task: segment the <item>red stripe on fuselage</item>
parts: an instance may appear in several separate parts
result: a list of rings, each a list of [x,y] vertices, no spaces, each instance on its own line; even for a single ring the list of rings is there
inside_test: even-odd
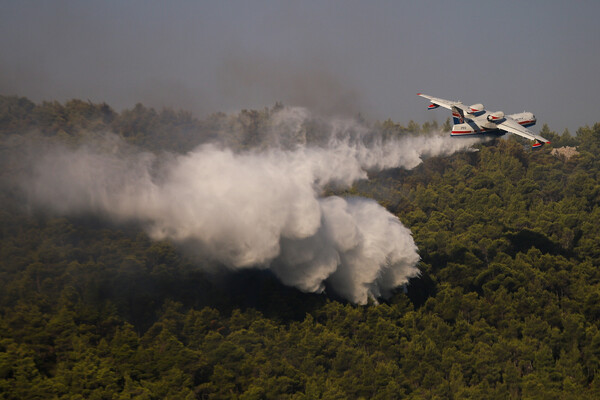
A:
[[[466,135],[485,134],[494,134],[502,131],[501,129],[497,129],[483,128],[482,126],[481,130],[461,131],[451,131],[452,136],[453,135]]]

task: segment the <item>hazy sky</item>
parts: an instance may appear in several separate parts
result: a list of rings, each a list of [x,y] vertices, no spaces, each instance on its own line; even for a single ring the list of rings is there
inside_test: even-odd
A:
[[[278,100],[288,105],[304,105],[325,112],[361,113],[371,120],[391,118],[406,125],[410,119],[421,122],[435,118],[442,123],[448,115],[446,110],[426,111],[427,101],[416,96],[417,91],[470,104],[481,102],[489,109],[509,112],[532,111],[538,118],[537,131],[543,123],[560,132],[600,121],[597,98],[600,91],[600,1],[294,1],[0,1],[0,94],[17,94],[35,101],[78,98],[107,103],[119,110],[139,102],[156,107],[170,106],[192,110],[200,117],[211,112],[271,106]]]

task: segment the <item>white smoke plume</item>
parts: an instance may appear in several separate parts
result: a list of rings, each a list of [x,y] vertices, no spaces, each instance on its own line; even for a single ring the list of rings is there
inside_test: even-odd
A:
[[[365,304],[368,299],[388,295],[390,291],[417,275],[418,252],[410,231],[392,214],[372,200],[360,198],[322,197],[324,186],[331,184],[349,186],[357,180],[367,178],[367,170],[396,167],[413,168],[426,156],[444,155],[468,148],[478,140],[455,140],[441,135],[411,136],[386,141],[362,125],[350,120],[330,120],[323,123],[321,138],[310,139],[306,121],[312,118],[304,108],[284,108],[272,116],[268,134],[274,139],[285,140],[286,144],[236,152],[223,146],[205,144],[186,154],[155,154],[132,148],[114,134],[76,148],[56,145],[32,161],[32,175],[22,183],[32,203],[62,214],[98,213],[117,221],[135,221],[142,224],[153,239],[168,239],[179,244],[193,255],[218,261],[232,268],[270,268],[283,283],[308,292],[322,292],[326,282],[338,293],[353,303]]]

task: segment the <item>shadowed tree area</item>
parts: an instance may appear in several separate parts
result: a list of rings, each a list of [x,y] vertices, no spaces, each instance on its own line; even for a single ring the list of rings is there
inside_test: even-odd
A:
[[[422,398],[441,399],[486,398],[595,399],[600,397],[600,124],[578,128],[575,135],[558,135],[545,126],[543,134],[556,146],[577,146],[579,153],[568,159],[553,156],[549,147],[534,152],[513,136],[480,146],[478,152],[428,159],[413,170],[394,169],[376,173],[340,194],[372,197],[398,216],[412,232],[419,249],[421,275],[387,299],[360,307],[342,301],[328,287],[324,294],[307,294],[282,285],[271,273],[256,269],[236,273],[188,259],[169,241],[152,241],[139,227],[112,224],[97,217],[83,216],[64,218],[27,210],[6,184],[0,198],[0,398],[271,399]],[[92,132],[115,132],[129,142],[152,151],[185,152],[201,143],[217,141],[237,149],[260,146],[268,139],[260,136],[273,110],[245,111],[235,115],[214,114],[200,121],[187,112],[166,109],[158,111],[140,104],[119,114],[106,105],[79,101],[34,103],[24,98],[0,96],[0,180],[7,181],[14,172],[12,144],[21,135],[30,133],[54,140],[77,144]],[[406,128],[389,120],[374,125],[389,137],[434,129],[434,123]]]

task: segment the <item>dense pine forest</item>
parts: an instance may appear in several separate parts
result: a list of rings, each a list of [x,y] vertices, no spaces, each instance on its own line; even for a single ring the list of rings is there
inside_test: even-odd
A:
[[[216,113],[200,119],[185,111],[149,109],[140,104],[118,113],[108,105],[78,100],[36,103],[22,97],[0,96],[0,292],[0,399],[360,399],[598,399],[600,393],[600,123],[557,134],[544,125],[540,133],[553,143],[535,152],[514,136],[477,145],[478,151],[428,158],[412,171],[400,168],[372,172],[348,190],[328,189],[342,196],[360,196],[375,199],[411,230],[419,250],[421,275],[386,298],[355,306],[328,290],[321,294],[306,293],[283,285],[268,271],[250,269],[235,273],[207,271],[168,241],[154,241],[134,224],[115,224],[93,215],[61,216],[28,207],[13,189],[19,138],[25,136],[74,144],[95,133],[111,132],[148,151],[186,152],[202,143],[218,142],[238,150],[265,145],[260,131],[275,109],[245,110],[235,114]],[[402,125],[389,120],[372,124],[387,137],[422,134],[439,129],[436,123]]]

